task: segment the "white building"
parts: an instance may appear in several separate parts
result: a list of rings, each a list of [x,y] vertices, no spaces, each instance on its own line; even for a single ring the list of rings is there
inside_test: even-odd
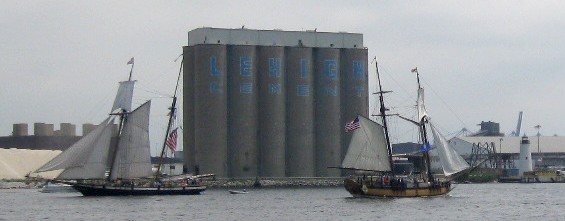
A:
[[[486,159],[488,153],[492,153],[497,156],[495,164],[500,168],[517,168],[519,158],[521,137],[503,137],[481,136],[475,137],[457,137],[453,138],[449,141],[458,153],[468,160],[473,157],[480,159]],[[565,167],[565,137],[555,136],[529,136],[530,148],[532,155],[532,159],[536,168],[550,168],[555,167],[560,168]],[[475,155],[473,156],[473,151],[475,151]],[[486,165],[490,167],[494,166]]]

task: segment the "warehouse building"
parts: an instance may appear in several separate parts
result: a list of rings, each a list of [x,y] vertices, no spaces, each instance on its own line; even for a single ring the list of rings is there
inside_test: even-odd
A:
[[[472,163],[481,162],[487,160],[483,166],[492,168],[509,169],[517,168],[520,151],[520,142],[523,137],[513,136],[472,136],[468,137],[457,137],[453,138],[449,141],[459,154]],[[541,170],[554,168],[558,169],[565,168],[565,137],[559,136],[530,136],[529,138],[533,164],[533,168],[537,170]]]

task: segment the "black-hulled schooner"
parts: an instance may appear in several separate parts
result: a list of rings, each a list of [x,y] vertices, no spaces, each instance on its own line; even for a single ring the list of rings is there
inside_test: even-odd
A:
[[[132,71],[130,71],[129,79],[120,83],[118,91],[109,117],[100,123],[97,127],[59,155],[41,167],[35,172],[43,172],[57,170],[63,170],[53,181],[68,184],[85,196],[141,195],[189,195],[198,194],[206,189],[207,185],[201,181],[199,176],[184,175],[173,177],[163,177],[161,173],[153,173],[150,153],[149,130],[149,118],[151,101],[146,102],[132,112],[132,99],[135,80],[131,80]],[[176,107],[176,87],[169,120],[168,134]],[[119,118],[118,129],[115,133],[115,118]],[[128,64],[132,64],[133,71],[133,57]],[[164,146],[160,157],[163,158]],[[161,168],[162,159],[157,167]],[[114,143],[112,137],[118,137]]]
[[[394,174],[393,156],[388,133],[387,117],[383,94],[377,65],[377,78],[379,85],[380,114],[382,121],[382,125],[362,116],[357,116],[356,120],[358,124],[354,131],[345,157],[340,168],[355,171],[355,175],[350,176],[344,180],[345,189],[356,197],[419,197],[443,195],[451,191],[451,180],[455,174],[465,173],[469,167],[465,160],[452,149],[447,141],[432,124],[424,106],[424,90],[420,85],[417,69],[411,70],[417,74],[418,82],[418,92],[417,105],[418,117],[417,121],[412,121],[419,129],[420,142],[422,146],[421,152],[424,168],[419,174]],[[431,148],[428,138],[428,129],[432,132],[434,140],[433,148],[437,151],[445,177],[439,178],[432,176],[429,152]]]

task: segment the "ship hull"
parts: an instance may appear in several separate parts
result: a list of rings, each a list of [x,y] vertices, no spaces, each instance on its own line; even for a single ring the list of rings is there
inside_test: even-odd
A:
[[[373,186],[359,183],[352,179],[344,179],[344,185],[345,189],[354,197],[375,197],[379,198],[384,197],[426,197],[439,196],[444,195],[450,192],[451,188],[449,183],[443,183],[439,185],[435,185],[423,187],[413,187],[409,188],[386,186]]]
[[[201,185],[192,185],[180,187],[130,187],[132,186],[119,187],[100,185],[75,184],[71,187],[85,196],[121,196],[144,195],[197,195],[206,190],[207,186]]]

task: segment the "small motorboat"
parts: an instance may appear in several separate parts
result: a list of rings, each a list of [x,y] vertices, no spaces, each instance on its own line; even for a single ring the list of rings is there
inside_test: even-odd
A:
[[[234,194],[246,194],[249,192],[245,189],[241,190],[229,190],[228,189],[229,193]]]
[[[71,192],[76,192],[72,187],[71,185],[67,184],[59,183],[47,182],[39,191],[43,193],[52,193]]]

